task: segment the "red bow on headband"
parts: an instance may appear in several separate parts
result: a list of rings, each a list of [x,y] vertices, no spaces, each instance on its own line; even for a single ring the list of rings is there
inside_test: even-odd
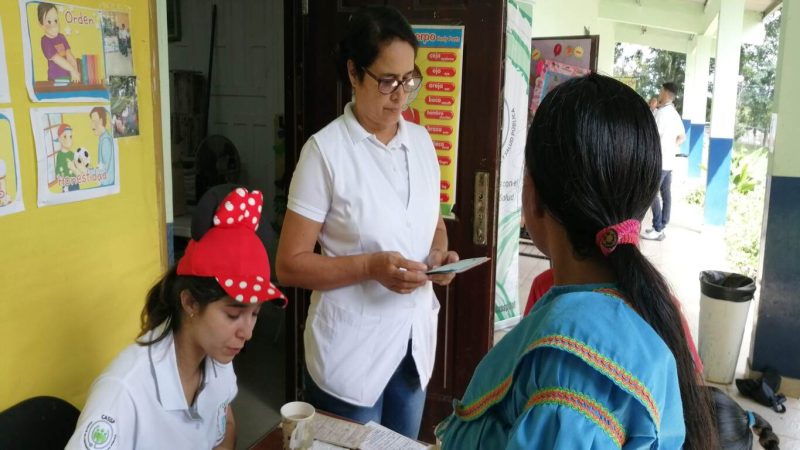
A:
[[[263,203],[263,194],[258,191],[249,192],[243,188],[237,188],[225,197],[219,205],[213,217],[213,226],[198,240],[192,239],[178,265],[177,275],[189,275],[215,278],[228,295],[236,301],[247,303],[256,303],[285,297],[270,281],[270,266],[266,250],[255,232],[259,224]]]

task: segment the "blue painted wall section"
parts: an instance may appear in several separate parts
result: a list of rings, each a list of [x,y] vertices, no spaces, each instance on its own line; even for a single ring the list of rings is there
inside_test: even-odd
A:
[[[689,154],[690,147],[691,129],[691,121],[687,119],[683,119],[682,122],[683,122],[684,130],[686,137],[685,141],[681,145],[680,150],[681,154],[685,156]]]
[[[690,133],[686,136],[689,143],[688,166],[688,177],[699,178],[701,172],[700,168],[702,160],[705,132],[705,123],[691,123]]]
[[[771,177],[768,187],[768,213],[766,233],[764,244],[764,257],[757,325],[752,358],[752,368],[759,371],[768,366],[776,369],[780,375],[800,380],[800,310],[800,224],[800,177]]]
[[[713,225],[724,225],[726,217],[728,190],[730,175],[731,156],[733,143],[733,139],[729,138],[717,138],[711,137],[709,145],[708,170],[706,186],[704,219],[706,224]]]

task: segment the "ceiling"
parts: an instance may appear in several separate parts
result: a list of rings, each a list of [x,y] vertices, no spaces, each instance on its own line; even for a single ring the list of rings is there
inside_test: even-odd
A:
[[[772,10],[776,5],[782,2],[779,0],[745,0],[745,9],[749,11],[764,12],[768,10]],[[698,3],[703,4],[707,3],[707,0],[689,0]]]

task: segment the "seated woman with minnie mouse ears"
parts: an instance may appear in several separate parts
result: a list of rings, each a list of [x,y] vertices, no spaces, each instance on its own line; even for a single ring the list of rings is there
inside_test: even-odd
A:
[[[102,448],[126,449],[149,448],[233,449],[235,434],[233,414],[230,405],[237,393],[236,379],[231,362],[251,337],[261,305],[266,301],[281,300],[285,306],[285,297],[270,281],[270,266],[265,247],[257,232],[261,218],[263,199],[261,192],[227,185],[212,188],[201,199],[192,219],[192,238],[183,257],[149,292],[141,316],[141,331],[136,342],[124,349],[94,383],[67,449]]]

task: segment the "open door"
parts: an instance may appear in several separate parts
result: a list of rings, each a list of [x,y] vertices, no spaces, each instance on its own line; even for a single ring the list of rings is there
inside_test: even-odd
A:
[[[393,0],[383,2],[400,10],[412,25],[464,25],[463,68],[456,201],[453,211],[455,218],[446,220],[450,245],[463,258],[487,256],[493,260],[457,278],[448,288],[438,288],[436,292],[441,305],[435,370],[427,390],[427,399],[420,438],[431,443],[433,427],[452,411],[452,399],[462,396],[477,364],[492,345],[494,311],[496,199],[501,129],[501,106],[503,73],[505,0]],[[358,7],[378,3],[370,0],[285,0],[286,72],[287,174],[293,171],[303,144],[312,135],[341,114],[350,96],[350,87],[338,81],[332,55],[333,47],[341,36],[350,14]],[[300,289],[284,289],[290,300],[287,313],[287,399],[298,398],[303,362],[302,338],[310,293]],[[475,204],[484,204],[485,210],[475,211]],[[476,223],[484,222],[483,227],[476,227]]]

